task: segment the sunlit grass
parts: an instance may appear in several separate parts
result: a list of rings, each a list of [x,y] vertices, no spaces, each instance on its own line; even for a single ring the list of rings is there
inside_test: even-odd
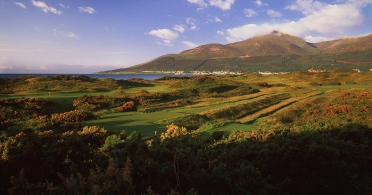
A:
[[[165,131],[167,123],[165,121],[171,121],[177,118],[183,120],[188,115],[204,115],[208,112],[260,100],[269,96],[281,93],[290,93],[292,98],[283,101],[257,111],[234,121],[209,121],[210,123],[199,128],[200,133],[207,135],[216,130],[225,132],[228,134],[235,130],[250,130],[258,128],[258,121],[265,121],[264,118],[272,115],[283,109],[290,109],[293,103],[305,101],[308,97],[319,96],[325,96],[329,97],[333,94],[340,93],[344,90],[356,88],[361,89],[372,89],[371,83],[369,80],[372,74],[368,73],[361,74],[346,72],[333,72],[324,74],[292,73],[284,75],[276,75],[264,76],[252,73],[248,73],[241,76],[225,77],[222,79],[230,79],[234,82],[246,83],[249,86],[255,83],[264,82],[268,83],[268,87],[260,87],[260,92],[246,95],[227,97],[202,97],[199,99],[194,99],[192,103],[186,106],[166,109],[150,113],[134,112],[117,113],[113,110],[108,110],[100,111],[94,114],[100,115],[98,119],[89,121],[82,122],[82,126],[90,126],[97,125],[111,131],[118,131],[125,130],[128,134],[134,131],[144,134],[146,136],[153,136],[155,131],[159,134]],[[57,112],[66,112],[75,109],[72,105],[73,100],[84,95],[96,96],[101,95],[106,95],[112,97],[117,97],[136,94],[143,89],[151,93],[160,92],[169,92],[176,89],[168,87],[178,81],[166,80],[168,81],[157,81],[145,83],[137,83],[125,85],[99,90],[94,90],[84,89],[83,91],[57,90],[49,90],[33,92],[29,92],[25,91],[20,94],[13,94],[4,98],[21,98],[26,97],[45,98],[53,101],[58,104]],[[352,80],[356,80],[358,84],[345,84],[341,82],[340,85],[328,85],[324,86],[310,85],[310,81],[316,81],[320,83],[325,79],[345,81]],[[274,84],[284,84],[287,86],[279,85]]]

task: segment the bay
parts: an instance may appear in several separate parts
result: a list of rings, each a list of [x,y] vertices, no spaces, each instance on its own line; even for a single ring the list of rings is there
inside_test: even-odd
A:
[[[112,78],[116,80],[125,80],[135,78],[139,78],[147,80],[152,80],[160,78],[166,76],[176,76],[173,74],[0,74],[0,78],[18,78],[22,76],[46,76],[65,75],[69,75],[74,76],[83,75],[87,76],[91,78]]]

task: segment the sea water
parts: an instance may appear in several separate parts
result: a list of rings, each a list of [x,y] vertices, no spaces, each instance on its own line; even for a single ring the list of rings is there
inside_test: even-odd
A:
[[[173,74],[0,74],[0,78],[17,78],[23,76],[46,76],[65,75],[69,75],[74,76],[83,75],[87,76],[91,78],[112,78],[116,80],[125,80],[135,78],[139,78],[147,80],[152,80],[160,78],[166,76],[176,76]]]

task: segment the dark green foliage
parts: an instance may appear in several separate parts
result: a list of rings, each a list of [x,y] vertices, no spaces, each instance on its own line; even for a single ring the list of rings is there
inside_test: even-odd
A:
[[[312,131],[296,132],[285,130],[269,132],[262,132],[242,133],[239,135],[231,134],[230,138],[239,142],[239,148],[243,148],[246,146],[252,147],[250,152],[242,153],[239,150],[242,159],[248,158],[252,160],[254,165],[260,167],[261,173],[271,177],[271,181],[275,183],[288,180],[287,189],[290,194],[364,194],[370,192],[370,173],[371,167],[367,164],[372,160],[364,154],[371,152],[370,138],[372,133],[371,129],[357,125],[349,125],[341,128],[333,129],[329,131],[322,131],[318,130]],[[265,140],[263,145],[254,146],[251,141],[252,139]],[[226,158],[234,158],[235,154],[231,152]],[[248,139],[247,141],[241,141],[241,138]]]
[[[0,99],[0,129],[5,131],[14,126],[19,126],[16,128],[21,128],[24,122],[33,118],[44,115],[49,115],[55,112],[58,106],[53,102],[49,100],[45,99],[33,98],[22,98],[20,99]]]
[[[310,85],[315,86],[319,86],[323,85],[318,83],[318,82],[313,81],[309,83]]]
[[[173,118],[162,121],[162,123],[169,125],[170,124],[174,124],[178,126],[182,126],[185,127],[190,130],[195,130],[197,129],[208,121],[208,117],[207,119],[204,115],[195,114],[193,115],[187,115],[175,118]]]
[[[71,75],[60,75],[50,76],[44,75],[46,76],[24,76],[17,78],[0,78],[0,94],[23,94],[38,93],[43,94],[51,92],[51,93],[72,92],[88,92],[105,91],[109,91],[115,89],[119,89],[130,88],[134,86],[153,86],[148,81],[141,79],[117,80],[110,78],[101,79],[95,78],[91,78],[84,75],[73,76]]]
[[[126,137],[124,132],[111,135],[96,127],[85,128],[81,131],[61,133],[28,131],[13,137],[2,137],[1,159],[0,163],[2,170],[0,191],[4,193],[8,191],[18,194],[38,194],[42,193],[54,194],[75,192],[75,194],[93,192],[101,194],[123,193],[132,194],[145,194],[150,188],[152,193],[167,194],[172,190],[185,194],[192,189],[199,194],[367,194],[371,192],[372,172],[370,155],[372,151],[372,129],[363,126],[350,124],[345,126],[324,131],[315,129],[307,131],[274,130],[236,131],[224,138],[221,132],[213,133],[211,137],[205,140],[195,133],[188,133],[174,137],[142,139],[136,132]]]
[[[0,94],[12,94],[14,93],[14,89],[17,88],[17,87],[28,83],[27,81],[28,77],[26,76],[24,76],[20,78],[0,78]]]
[[[0,158],[1,172],[1,188],[2,194],[6,191],[10,176],[15,176],[22,170],[27,177],[27,181],[36,183],[48,181],[53,182],[59,181],[57,173],[58,172],[68,175],[79,173],[87,173],[87,168],[94,168],[100,158],[100,154],[97,150],[104,142],[106,135],[106,131],[97,127],[86,127],[77,131],[69,131],[62,133],[58,133],[51,130],[42,132],[29,129],[14,136],[6,136],[1,138]]]
[[[103,109],[109,109],[118,107],[123,105],[123,104],[132,100],[131,98],[121,97],[111,97],[104,95],[92,96],[88,95],[84,95],[79,97],[73,101],[73,106],[77,108],[78,109],[92,111],[97,111]]]
[[[258,92],[259,90],[253,88],[245,83],[241,83],[237,82],[227,79],[220,78],[212,76],[201,76],[195,77],[190,79],[181,81],[172,85],[171,84],[171,88],[177,88],[176,92],[178,92],[185,96],[189,96],[190,97],[194,96],[207,97],[230,97],[240,95],[244,95]]]
[[[325,80],[327,81],[323,81],[321,84],[322,86],[333,85],[340,85],[342,84],[337,81],[331,80]]]
[[[6,124],[15,131],[7,131],[0,135],[0,194],[191,194],[367,194],[372,193],[372,140],[371,109],[372,93],[366,89],[338,89],[345,86],[316,87],[319,89],[335,89],[321,96],[307,99],[266,117],[265,129],[233,131],[229,136],[224,129],[224,124],[292,97],[288,92],[277,93],[283,88],[272,89],[273,85],[261,79],[248,81],[274,94],[266,93],[243,103],[209,112],[183,116],[162,121],[169,126],[167,131],[151,137],[147,137],[134,131],[128,136],[125,131],[119,132],[107,131],[96,126],[82,128],[77,122],[94,119],[94,113],[107,109],[114,111],[127,111],[133,109],[149,111],[179,107],[191,104],[203,97],[228,97],[232,94],[249,94],[252,86],[238,82],[242,78],[214,77],[201,77],[176,80],[182,88],[174,88],[166,92],[155,93],[144,90],[134,94],[127,94],[123,97],[97,96],[83,96],[76,99],[76,110],[59,113],[55,112],[55,104],[49,100],[33,98],[13,99],[0,99],[2,111],[2,125]],[[336,81],[342,84],[347,81],[367,82],[370,74],[334,71],[320,74],[304,72],[290,74],[288,79],[300,80],[302,86],[289,85],[285,90],[294,89],[292,95],[309,93],[304,88],[316,88],[303,83],[331,81]],[[136,79],[122,84],[128,86],[147,84],[145,80]],[[219,131],[210,132],[202,131],[188,131],[180,126],[191,129],[211,129],[219,127]],[[76,77],[60,76],[61,80],[77,82]],[[111,79],[100,81],[109,85],[116,82]],[[85,76],[77,78],[90,82]],[[53,78],[45,77],[40,80],[48,80]]]
[[[224,132],[222,131],[213,131],[210,137],[211,141],[216,141],[214,142],[219,141],[223,138],[224,135]]]

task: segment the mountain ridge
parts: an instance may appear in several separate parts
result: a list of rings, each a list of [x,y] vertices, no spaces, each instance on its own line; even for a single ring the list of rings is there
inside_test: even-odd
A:
[[[218,70],[241,71],[289,71],[306,70],[310,68],[329,69],[358,69],[367,70],[372,69],[372,34],[360,37],[338,39],[314,43],[307,42],[301,38],[278,31],[274,31],[268,34],[249,38],[245,40],[227,44],[212,43],[199,46],[191,49],[185,50],[177,54],[166,54],[144,63],[138,64],[127,68],[105,71],[100,73],[118,73],[152,71],[211,71]]]

